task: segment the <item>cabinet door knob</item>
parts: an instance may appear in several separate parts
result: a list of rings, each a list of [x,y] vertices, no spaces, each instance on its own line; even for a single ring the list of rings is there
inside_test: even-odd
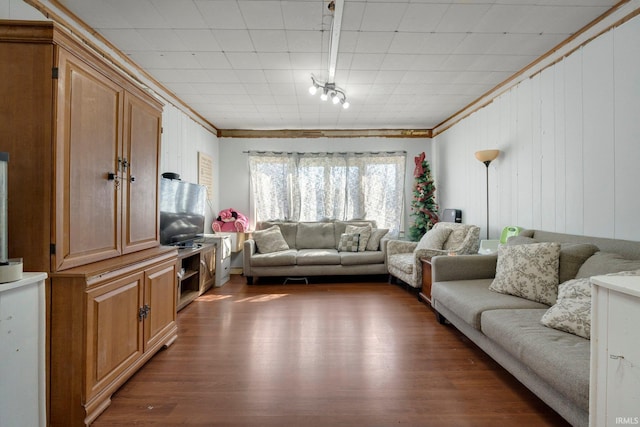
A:
[[[130,176],[130,182],[135,182],[136,179],[135,176]]]
[[[107,175],[107,180],[112,181],[112,180],[116,180],[117,176],[116,173],[110,172],[108,172]]]

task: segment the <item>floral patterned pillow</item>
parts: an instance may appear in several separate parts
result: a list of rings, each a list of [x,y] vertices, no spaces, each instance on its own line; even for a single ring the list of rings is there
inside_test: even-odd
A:
[[[347,225],[346,228],[345,233],[350,234],[359,234],[359,240],[358,251],[366,251],[367,244],[372,232],[372,228],[371,225],[361,226]]]
[[[562,283],[559,287],[557,303],[551,307],[547,311],[540,320],[543,325],[589,339],[590,339],[591,315],[591,287],[590,278],[586,277],[572,280]],[[610,275],[633,276],[640,276],[640,270],[635,270],[609,274]]]
[[[491,290],[524,298],[551,306],[556,303],[558,288],[560,244],[553,242],[544,242],[525,245],[508,246],[504,245],[499,246],[495,278],[490,286]]]
[[[588,278],[573,279],[563,283],[559,286],[557,303],[551,307],[546,312],[541,319],[541,323],[546,326],[586,338],[590,340],[591,312],[591,286],[589,277]]]
[[[421,239],[418,243],[416,247],[418,249],[433,249],[442,250],[445,242],[451,233],[452,229],[441,227],[439,228],[434,228],[428,231]]]

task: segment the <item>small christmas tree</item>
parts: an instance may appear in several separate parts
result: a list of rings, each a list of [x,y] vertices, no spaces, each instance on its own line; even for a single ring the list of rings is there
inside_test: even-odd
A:
[[[435,200],[434,194],[436,190],[430,169],[429,164],[425,158],[425,152],[414,158],[416,166],[414,172],[415,182],[413,192],[413,199],[411,203],[413,212],[411,216],[415,217],[414,223],[409,230],[409,237],[414,241],[419,241],[424,234],[433,227],[434,224],[438,222],[438,206]]]

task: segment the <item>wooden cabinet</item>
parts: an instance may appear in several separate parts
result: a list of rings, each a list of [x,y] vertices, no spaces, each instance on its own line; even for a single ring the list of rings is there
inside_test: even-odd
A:
[[[144,363],[163,346],[170,345],[177,336],[176,315],[176,249],[160,247],[55,273],[51,277],[52,314],[51,321],[51,341],[65,344],[53,346],[51,356],[51,401],[50,420],[52,426],[69,426],[88,425],[110,404],[110,396]]]
[[[0,25],[0,56],[13,60],[0,62],[0,95],[3,100],[0,129],[3,133],[3,151],[10,151],[9,188],[9,254],[24,258],[26,271],[58,271],[158,246],[159,242],[158,222],[159,150],[161,127],[161,104],[153,97],[51,22],[28,23],[4,20]]]
[[[2,150],[10,153],[8,176],[8,227],[9,257],[24,259],[24,271],[44,271],[51,277],[45,285],[47,316],[48,407],[52,426],[75,426],[91,422],[109,403],[109,396],[132,375],[153,353],[176,338],[176,249],[159,247],[158,173],[162,104],[133,80],[64,29],[51,22],[0,21],[0,58],[11,58],[0,62],[0,131],[2,135]]]
[[[625,424],[640,425],[640,332],[637,326],[640,322],[640,276],[619,276],[592,276],[591,345],[590,408],[590,426],[613,426]]]

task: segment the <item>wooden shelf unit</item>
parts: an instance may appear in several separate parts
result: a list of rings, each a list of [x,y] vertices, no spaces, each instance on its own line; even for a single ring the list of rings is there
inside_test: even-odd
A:
[[[215,262],[211,262],[215,257],[216,248],[214,244],[200,243],[193,247],[179,249],[178,253],[177,306],[178,311],[185,307],[196,298],[206,292],[213,284],[215,280]]]

